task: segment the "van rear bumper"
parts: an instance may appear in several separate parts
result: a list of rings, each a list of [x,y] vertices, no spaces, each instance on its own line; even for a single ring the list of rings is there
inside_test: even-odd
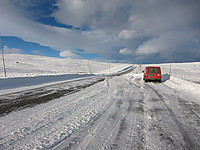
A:
[[[145,82],[150,81],[154,81],[161,82],[161,79],[150,78],[146,78],[145,80],[144,78]]]
[[[161,82],[161,77],[154,78],[146,76],[147,77],[142,78],[146,81],[156,81]]]

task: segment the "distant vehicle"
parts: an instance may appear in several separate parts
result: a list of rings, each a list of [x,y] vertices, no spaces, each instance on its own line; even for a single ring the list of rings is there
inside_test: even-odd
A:
[[[150,81],[156,81],[161,82],[161,68],[160,67],[148,66],[150,67],[146,67],[144,71],[142,72],[144,72],[144,76],[143,79],[145,82]]]

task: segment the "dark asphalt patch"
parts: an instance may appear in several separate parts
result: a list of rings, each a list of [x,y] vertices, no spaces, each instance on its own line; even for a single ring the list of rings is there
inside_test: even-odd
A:
[[[22,95],[21,95],[17,98],[9,100],[5,98],[0,98],[0,116],[3,116],[13,111],[20,110],[29,107],[33,107],[36,105],[43,103],[45,103],[54,99],[60,98],[60,97],[72,94],[73,93],[75,93],[81,90],[91,86],[95,84],[105,80],[106,79],[97,79],[99,80],[89,83],[85,83],[84,85],[80,85],[66,89],[59,90],[55,91],[51,90],[47,90],[45,91],[42,87],[41,89],[37,89],[38,91],[40,90],[42,91],[35,94],[34,91],[30,92],[26,92]]]

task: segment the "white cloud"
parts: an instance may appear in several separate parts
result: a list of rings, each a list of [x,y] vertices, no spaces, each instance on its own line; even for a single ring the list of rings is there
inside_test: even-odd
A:
[[[156,37],[143,43],[139,46],[137,50],[137,54],[146,54],[159,53],[162,55],[167,55],[165,56],[171,55],[171,56],[178,50],[183,53],[190,52],[186,50],[188,50],[190,46],[190,43],[194,41],[192,39],[196,37],[196,35],[195,31],[189,31],[191,32],[185,31],[179,32],[172,32],[164,34],[158,37]]]
[[[124,49],[120,49],[119,52],[124,55],[132,55],[133,54],[133,50],[132,52],[131,50],[127,48],[122,48]]]
[[[22,53],[24,52],[20,49],[14,48],[9,48],[6,46],[4,46],[3,49],[4,53],[7,54],[21,53]]]
[[[29,19],[24,16],[25,12],[18,11],[18,9],[13,6],[13,4],[6,0],[1,0],[0,3],[0,18],[1,22],[0,27],[3,36],[15,36],[19,37],[24,40],[38,43],[41,45],[48,46],[60,51],[64,49],[84,49],[85,51],[92,52],[101,51],[106,53],[107,49],[102,49],[102,45],[101,41],[109,37],[103,32],[98,31],[94,31],[82,32],[64,28],[49,26],[51,25],[45,25],[41,24]]]
[[[59,9],[55,12],[53,14],[57,21],[62,23],[75,26],[75,27],[88,26],[93,29],[98,30],[102,30],[108,32],[117,32],[122,29],[120,28],[125,28],[127,25],[127,21],[130,15],[129,13],[130,9],[129,7],[131,3],[132,0],[122,0],[124,1],[118,0],[62,0],[58,1],[57,5]]]
[[[60,57],[64,57],[76,59],[81,59],[82,57],[71,52],[71,51],[70,51],[67,50],[63,51],[59,53]]]
[[[122,30],[122,33],[121,31],[118,37],[124,39],[129,39],[133,38],[136,34],[136,31],[132,30]]]

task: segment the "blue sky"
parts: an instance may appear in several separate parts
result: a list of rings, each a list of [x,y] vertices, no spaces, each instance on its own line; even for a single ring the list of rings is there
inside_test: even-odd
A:
[[[9,48],[13,48],[21,50],[20,53],[23,53],[33,55],[39,55],[51,57],[59,57],[59,52],[49,47],[40,45],[37,43],[23,41],[23,40],[18,38],[18,37],[7,36],[3,36],[2,39],[3,44],[7,46]],[[9,53],[11,53],[15,52],[13,51],[11,52]]]
[[[44,0],[42,1],[31,1],[33,2],[27,1],[21,1],[23,3],[20,3],[20,1],[15,1],[13,4],[17,9],[22,9],[27,12],[28,12],[32,19],[33,20],[39,23],[46,25],[54,26],[64,28],[71,29],[79,31],[85,31],[89,28],[85,26],[81,27],[74,27],[71,25],[63,24],[56,21],[54,17],[50,16],[57,8],[55,5],[57,1],[58,0],[52,0],[50,1]],[[51,57],[62,57],[59,55],[60,51],[58,51],[53,48],[46,46],[41,45],[38,43],[26,41],[16,36],[2,36],[2,41],[4,46],[5,44],[5,49],[11,49],[6,53],[15,53],[14,49],[15,50],[18,50],[17,53],[20,53],[34,55],[39,55]],[[98,54],[88,53],[84,53],[84,50],[78,50],[74,49],[74,54],[81,56],[76,58],[87,59],[94,59],[99,57]]]
[[[183,62],[200,61],[200,4],[199,0],[167,0],[169,1],[161,0],[123,0],[102,0],[104,1],[94,0],[17,0],[0,0],[0,30],[4,47],[5,53],[17,53],[46,56],[51,57],[61,57],[77,59],[90,59],[102,61],[132,63],[157,63],[168,62],[172,57],[174,62]]]

